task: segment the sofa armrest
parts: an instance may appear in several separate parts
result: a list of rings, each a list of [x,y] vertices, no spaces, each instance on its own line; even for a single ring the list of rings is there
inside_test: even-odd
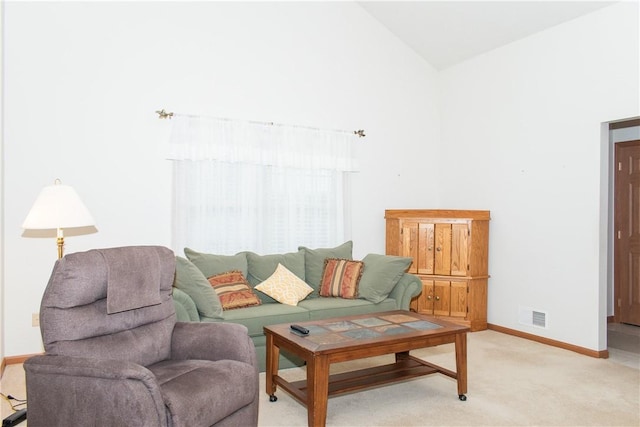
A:
[[[155,377],[146,367],[127,361],[102,360],[78,357],[47,355],[40,355],[29,358],[24,364],[29,405],[28,410],[29,424],[53,426],[94,425],[98,419],[103,425],[130,425],[133,420],[139,425],[150,426],[166,426],[167,422],[164,402]]]
[[[239,324],[219,322],[213,323],[206,322],[202,323],[177,322],[173,331],[171,355],[174,360],[190,359],[213,360],[235,360],[245,362],[257,367],[255,347],[248,334],[247,328],[243,325]]]
[[[397,303],[397,308],[408,311],[410,308],[410,303],[412,298],[418,295],[422,292],[422,283],[418,276],[412,275],[414,274],[404,273],[389,295],[389,297],[395,299]]]
[[[185,292],[180,289],[174,287],[173,289],[172,296],[176,313],[176,317],[178,321],[190,322],[197,322],[201,320],[195,303],[191,297]]]

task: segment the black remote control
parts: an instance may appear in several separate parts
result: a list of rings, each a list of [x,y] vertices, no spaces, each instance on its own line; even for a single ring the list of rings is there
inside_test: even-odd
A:
[[[4,419],[2,423],[2,427],[12,427],[26,420],[27,416],[27,410],[25,409],[21,409],[10,415]]]
[[[307,335],[309,334],[309,330],[299,325],[294,324],[290,326],[291,330],[298,333],[303,335]]]

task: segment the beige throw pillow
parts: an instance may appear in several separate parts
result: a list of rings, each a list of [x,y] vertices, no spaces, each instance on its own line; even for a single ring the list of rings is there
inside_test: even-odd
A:
[[[281,264],[279,262],[277,267],[273,274],[254,288],[274,299],[280,303],[295,306],[302,300],[308,296],[313,290],[310,286]]]

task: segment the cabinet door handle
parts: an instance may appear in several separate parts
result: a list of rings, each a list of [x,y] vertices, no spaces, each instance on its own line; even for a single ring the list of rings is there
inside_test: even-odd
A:
[[[435,298],[436,301],[439,301],[440,299],[439,295],[438,297],[437,295]]]
[[[430,295],[429,295],[427,296],[427,300],[430,300],[428,301],[432,300],[432,296]]]
[[[437,251],[441,251],[441,247],[437,247],[436,250]]]

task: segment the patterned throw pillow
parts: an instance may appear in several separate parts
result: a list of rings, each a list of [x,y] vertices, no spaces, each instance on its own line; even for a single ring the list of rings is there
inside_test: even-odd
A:
[[[324,268],[324,262],[326,258],[353,259],[352,256],[353,241],[348,241],[334,248],[320,248],[312,249],[302,246],[297,249],[304,251],[305,276],[303,280],[316,290],[316,293],[310,297],[317,296]]]
[[[278,263],[276,270],[269,278],[254,288],[268,295],[277,301],[284,304],[295,306],[302,300],[308,296],[314,289],[286,268],[282,264]]]
[[[243,275],[238,269],[212,276],[207,279],[216,292],[222,304],[223,310],[227,310],[252,306],[260,305],[261,301],[253,291],[251,287]]]
[[[324,269],[320,285],[320,296],[325,297],[340,297],[348,299],[354,299],[358,297],[358,284],[364,268],[364,263],[360,261],[332,258],[327,258],[325,261]]]

